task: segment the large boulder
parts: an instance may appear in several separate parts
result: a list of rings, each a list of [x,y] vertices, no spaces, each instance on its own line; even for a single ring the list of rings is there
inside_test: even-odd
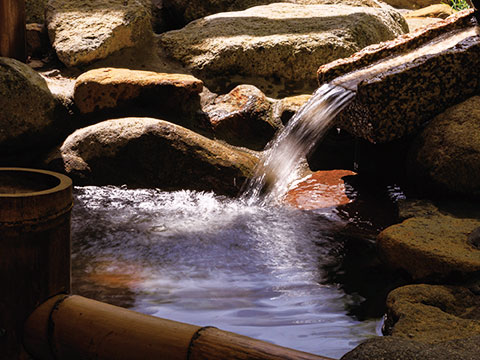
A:
[[[281,2],[286,2],[300,4],[341,4],[355,6],[361,6],[380,7],[379,3],[373,0],[239,0],[235,1],[229,0],[163,0],[162,6],[174,24],[178,27],[183,26],[192,21],[212,14],[231,11],[245,10],[251,7]]]
[[[74,182],[79,185],[104,185],[109,184],[118,185],[125,184],[136,187],[157,187],[168,190],[189,189],[212,191],[227,194],[236,194],[243,183],[252,173],[257,161],[255,156],[220,144],[182,127],[165,121],[149,118],[126,118],[106,121],[78,130],[68,137],[61,146],[46,159],[46,166],[54,170],[64,172],[73,178]]]
[[[387,316],[385,324],[385,332],[391,336],[413,340],[425,343],[437,343],[474,336],[480,336],[480,298],[467,288],[451,286],[433,285],[409,285],[395,289],[387,296]]]
[[[273,137],[276,131],[279,130],[280,124],[275,122],[272,116],[271,103],[259,89],[251,85],[239,85],[227,94],[216,97],[212,102],[204,106],[203,110],[206,114],[215,137],[237,146],[243,146],[257,150],[262,150],[265,146]]]
[[[4,158],[14,155],[20,155],[34,148],[36,153],[43,147],[48,147],[50,142],[60,133],[56,119],[61,108],[50,91],[44,79],[28,66],[16,60],[8,58],[0,58],[0,157]]]
[[[459,104],[450,108],[432,120],[417,138],[410,153],[408,165],[409,177],[414,180],[418,188],[423,191],[427,190],[439,194],[460,194],[468,196],[480,196],[480,136],[480,96],[475,96]]]
[[[151,15],[151,6],[148,0],[108,0],[96,1],[64,0],[49,0],[46,9],[46,20],[50,39],[59,58],[66,66],[70,67],[90,63],[96,60],[102,59],[121,49],[145,45],[152,38]]]
[[[265,80],[282,85],[288,89],[302,88],[316,89],[315,72],[318,65],[327,63],[337,58],[346,57],[370,44],[392,39],[408,30],[405,20],[399,13],[390,8],[366,8],[336,5],[302,5],[287,3],[277,3],[268,5],[254,7],[244,11],[215,14],[190,23],[182,29],[168,32],[159,36],[159,46],[166,55],[184,65],[207,84],[214,91],[221,89],[225,82],[234,77],[238,81],[250,83],[260,88],[268,94],[268,88],[263,87]]]
[[[451,106],[470,97],[477,92],[480,86],[480,38],[477,33],[471,11],[464,11],[417,32],[400,37],[395,40],[369,47],[347,59],[343,59],[321,66],[318,72],[319,83],[329,82],[351,89],[357,93],[353,102],[340,112],[336,120],[338,126],[357,136],[375,143],[382,143],[416,134],[425,123]],[[388,57],[388,61],[379,61]]]
[[[458,218],[453,216],[440,214],[435,216],[409,218],[401,223],[388,227],[377,236],[377,243],[380,254],[387,264],[394,268],[402,269],[409,273],[414,279],[437,279],[470,274],[480,271],[480,250],[469,241],[469,235],[480,226],[480,219],[468,218]]]

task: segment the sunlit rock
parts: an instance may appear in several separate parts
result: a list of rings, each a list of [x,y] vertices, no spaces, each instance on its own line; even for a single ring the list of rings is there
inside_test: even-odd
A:
[[[370,44],[392,39],[408,30],[404,18],[397,12],[390,8],[366,8],[335,5],[302,5],[286,3],[278,3],[262,6],[254,7],[244,11],[222,13],[209,16],[193,22],[181,29],[162,34],[159,38],[159,46],[168,57],[181,63],[206,83],[214,92],[233,76],[239,81],[255,85],[268,94],[261,86],[265,79],[291,89],[300,88],[314,89],[317,85],[314,74],[318,66],[342,57],[346,57]]]
[[[274,111],[276,116],[281,119],[281,121],[285,126],[293,116],[311,97],[311,95],[296,95],[298,96],[293,96],[282,99],[276,103]]]
[[[480,250],[472,245],[468,240],[470,233],[480,226],[480,220],[472,218],[461,218],[440,214],[436,216],[410,218],[399,224],[391,226],[381,232],[377,238],[378,249],[382,257],[389,266],[405,270],[415,279],[447,278],[456,275],[467,275],[480,271]]]
[[[86,72],[77,78],[75,85],[74,99],[76,105],[82,113],[90,113],[98,110],[115,108],[135,102],[170,110],[181,112],[191,107],[189,102],[202,91],[203,83],[199,80],[192,76],[180,74],[169,74],[125,69],[107,68],[101,68]]]
[[[148,0],[108,0],[96,1],[64,0],[49,0],[46,10],[46,20],[50,39],[59,58],[65,65],[70,67],[88,63],[105,58],[117,51],[126,48],[145,45],[152,36],[150,5]]]
[[[273,137],[275,133],[279,128],[279,124],[275,123],[272,118],[271,103],[259,89],[251,85],[240,85],[235,88],[226,95],[218,96],[209,104],[203,107],[203,111],[206,113],[216,138],[224,140],[233,145],[249,147],[258,150],[262,150],[265,146]]]
[[[475,96],[463,102],[450,108],[432,120],[417,138],[410,155],[409,168],[409,174],[420,190],[443,195],[448,194],[463,194],[469,196],[480,196],[480,96]]]
[[[440,18],[444,19],[451,15],[453,15],[455,12],[450,6],[445,3],[440,4],[436,4],[420,9],[412,11],[404,15],[406,18],[419,17],[427,17]]]
[[[436,0],[382,0],[386,3],[396,8],[405,9],[419,9],[424,8],[428,6],[440,3],[442,1]]]
[[[212,190],[221,193],[236,194],[245,180],[250,176],[257,161],[255,156],[224,146],[180,126],[161,120],[146,118],[126,118],[106,121],[78,130],[68,137],[60,147],[45,160],[49,168],[66,173],[73,178],[76,184],[104,185],[108,184],[119,185],[125,184],[137,187],[158,187],[166,190],[181,189]]]
[[[356,92],[355,100],[338,115],[337,120],[338,126],[357,136],[375,143],[387,142],[417,133],[422,126],[436,115],[458,102],[466,99],[478,91],[480,84],[480,38],[471,16],[471,11],[467,11],[438,23],[431,28],[365,49],[349,58],[340,60],[320,67],[318,74],[320,83],[330,81],[334,84],[349,88]]]
[[[251,7],[273,3],[278,3],[283,2],[307,5],[322,4],[340,4],[354,6],[380,7],[380,3],[374,0],[239,0],[235,1],[227,0],[163,0],[163,8],[170,18],[170,22],[172,22],[178,27],[183,26],[189,22],[209,15],[222,12],[244,10]]]
[[[61,108],[48,88],[45,80],[28,66],[16,60],[8,58],[0,58],[0,157],[7,157],[13,155],[19,156],[23,152],[36,147],[35,153],[46,147],[61,133],[61,127],[66,125],[55,122]]]

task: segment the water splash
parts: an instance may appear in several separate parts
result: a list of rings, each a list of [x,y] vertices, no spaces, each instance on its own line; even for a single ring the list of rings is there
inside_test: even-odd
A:
[[[349,102],[354,97],[354,92],[347,90],[342,87],[324,84],[317,90],[306,104],[301,107],[282,132],[277,135],[267,146],[260,161],[253,178],[245,186],[242,196],[243,200],[250,204],[264,204],[274,203],[282,200],[292,183],[301,177],[305,156],[314,148],[316,144],[331,126],[335,117]]]

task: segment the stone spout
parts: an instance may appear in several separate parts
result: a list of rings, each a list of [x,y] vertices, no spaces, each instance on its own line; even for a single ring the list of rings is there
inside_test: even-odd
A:
[[[329,83],[347,88],[357,93],[353,102],[337,115],[336,122],[337,126],[358,137],[366,139],[373,143],[382,143],[405,137],[414,133],[433,117],[447,108],[464,100],[476,93],[480,87],[480,39],[477,22],[472,8],[460,12],[436,24],[399,37],[391,41],[370,46],[348,58],[338,60],[320,67],[317,74],[320,84]]]

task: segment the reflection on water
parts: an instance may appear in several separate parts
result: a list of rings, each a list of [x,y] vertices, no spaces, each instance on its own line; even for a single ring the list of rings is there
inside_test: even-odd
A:
[[[336,286],[322,284],[322,265],[331,261],[334,233],[346,225],[331,209],[322,211],[302,211],[290,208],[247,205],[241,201],[193,191],[163,192],[156,190],[131,190],[115,187],[84,187],[75,189],[76,199],[72,220],[73,256],[73,286],[76,293],[130,308],[144,313],[203,326],[209,325],[305,351],[337,358],[354,347],[362,340],[376,333],[376,321],[360,322],[347,315],[346,309],[360,300],[347,295]]]

